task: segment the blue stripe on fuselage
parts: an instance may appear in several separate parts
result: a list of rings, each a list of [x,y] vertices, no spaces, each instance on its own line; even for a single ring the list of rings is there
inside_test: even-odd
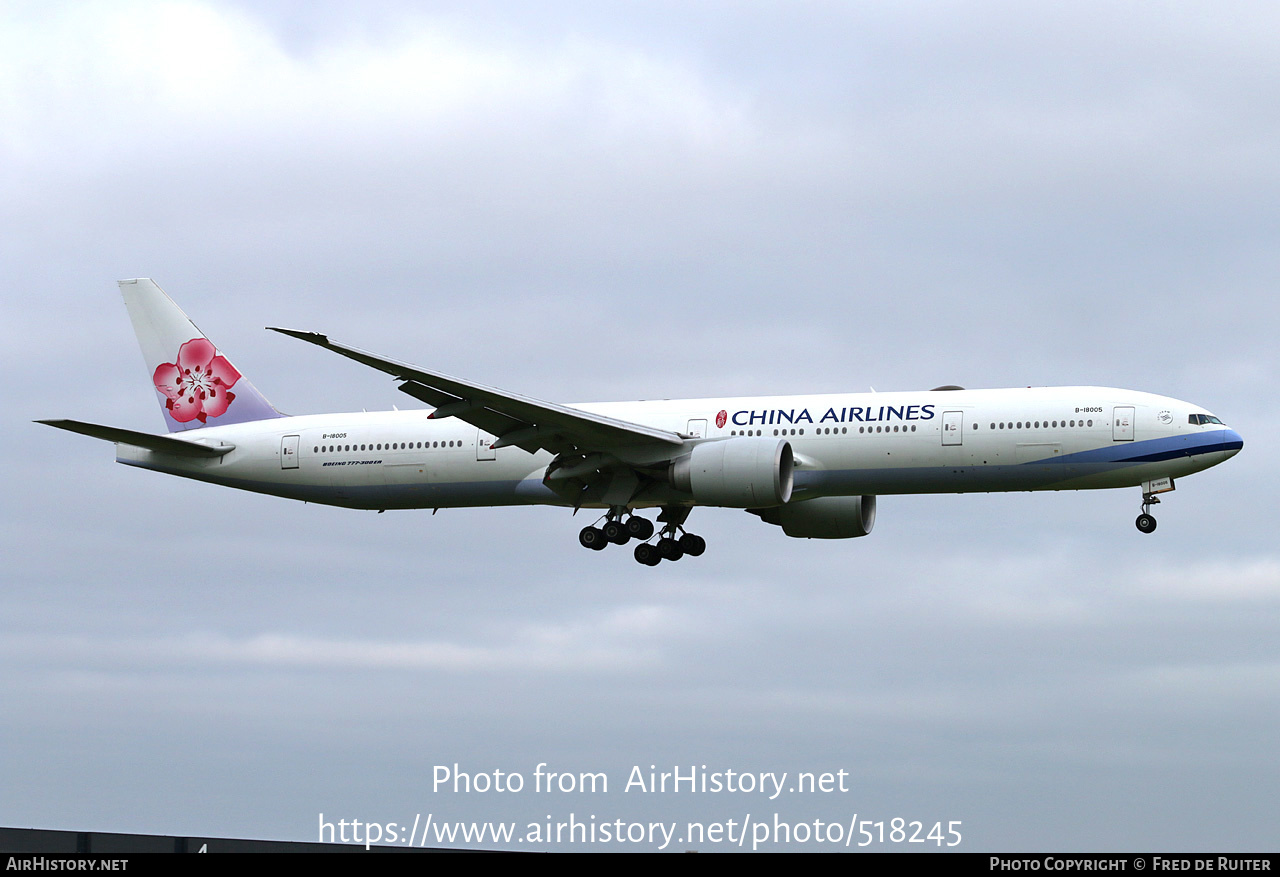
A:
[[[1229,429],[1194,433],[1135,442],[1116,442],[1109,446],[1031,462],[1023,465],[1102,463],[1146,463],[1241,449],[1243,444],[1238,434]]]

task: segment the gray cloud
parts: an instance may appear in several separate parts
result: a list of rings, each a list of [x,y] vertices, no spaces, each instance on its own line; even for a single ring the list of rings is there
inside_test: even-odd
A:
[[[1268,5],[1034,9],[1015,4],[868,6],[373,4],[141,3],[11,6],[0,16],[0,163],[7,480],[0,611],[0,698],[12,766],[0,808],[4,825],[312,839],[318,812],[386,821],[433,809],[442,818],[532,821],[583,809],[579,800],[431,793],[432,768],[605,771],[619,784],[633,765],[851,772],[851,794],[775,801],[784,818],[963,819],[966,849],[1257,849],[1273,836],[1280,570],[1268,530],[1276,359],[1275,11]],[[294,413],[408,406],[390,381],[260,328],[286,324],[544,398],[568,400],[1072,383],[1126,386],[1196,400],[1243,432],[1248,447],[1229,465],[1178,483],[1151,538],[1133,532],[1138,492],[882,498],[876,534],[848,545],[789,540],[740,511],[698,510],[695,524],[711,546],[705,558],[645,571],[622,553],[588,554],[573,543],[584,516],[544,508],[365,514],[245,495],[111,465],[109,448],[28,423],[59,415],[158,431],[159,424],[113,280],[153,275],[275,403]],[[624,795],[588,799],[602,818],[740,819],[741,800]]]

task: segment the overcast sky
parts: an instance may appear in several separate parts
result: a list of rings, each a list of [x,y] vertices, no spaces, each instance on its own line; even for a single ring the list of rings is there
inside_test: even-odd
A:
[[[962,821],[963,850],[1274,850],[1280,758],[1280,555],[1275,548],[1280,156],[1280,9],[1273,3],[367,3],[280,2],[8,2],[0,5],[0,241],[5,478],[0,603],[0,826],[316,840],[319,816],[366,821],[459,820],[685,820]],[[1181,481],[1159,507],[1156,534],[1138,533],[1139,491],[882,498],[871,537],[839,542],[793,540],[742,511],[697,509],[688,524],[710,544],[704,557],[644,569],[625,550],[583,551],[575,538],[584,516],[549,508],[368,513],[293,503],[116,466],[110,445],[31,424],[64,416],[159,433],[164,427],[114,281],[153,276],[276,406],[293,414],[414,406],[385,376],[262,327],[313,329],[390,356],[554,401],[1096,383],[1166,394],[1201,405],[1244,434],[1246,449],[1226,465]],[[747,772],[848,771],[847,793],[649,795],[623,790],[632,766]],[[521,794],[433,792],[435,765],[522,773]],[[537,795],[529,787],[540,762],[557,771],[606,773],[608,793]]]

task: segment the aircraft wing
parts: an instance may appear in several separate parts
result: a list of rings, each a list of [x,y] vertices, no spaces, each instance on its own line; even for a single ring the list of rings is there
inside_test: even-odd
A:
[[[680,447],[684,438],[673,432],[604,416],[478,384],[383,357],[333,341],[319,333],[267,327],[272,330],[319,346],[391,375],[401,382],[400,390],[435,407],[434,417],[456,417],[498,437],[493,447],[517,446],[531,453],[544,449],[557,454],[573,451],[605,451],[645,444],[660,443]]]

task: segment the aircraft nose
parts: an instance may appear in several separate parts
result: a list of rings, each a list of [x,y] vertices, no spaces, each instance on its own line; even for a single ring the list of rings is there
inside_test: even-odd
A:
[[[1238,432],[1232,429],[1227,429],[1223,437],[1223,442],[1221,448],[1224,453],[1226,458],[1233,456],[1241,450],[1243,446],[1243,438]]]

